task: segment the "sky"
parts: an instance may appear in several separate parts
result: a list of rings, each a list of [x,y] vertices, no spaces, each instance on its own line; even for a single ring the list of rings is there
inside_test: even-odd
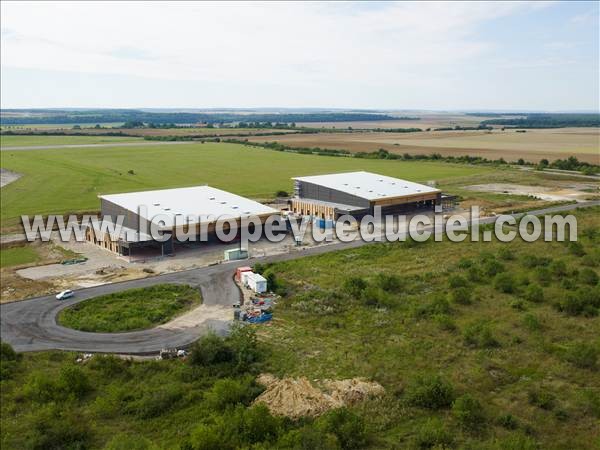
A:
[[[598,110],[600,100],[599,81],[600,2],[308,2],[204,3],[184,2],[31,2],[2,0],[1,5],[1,108],[109,107],[114,108],[237,108],[270,107],[361,108],[395,110],[546,110],[551,111]]]

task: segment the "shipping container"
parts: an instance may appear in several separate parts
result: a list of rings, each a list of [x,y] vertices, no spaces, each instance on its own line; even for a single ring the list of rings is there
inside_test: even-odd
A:
[[[241,274],[244,272],[250,272],[252,271],[251,267],[245,266],[243,267],[241,267],[237,268],[235,278],[237,281],[241,281]]]
[[[224,258],[227,262],[228,261],[243,259],[247,259],[248,257],[248,253],[247,249],[241,249],[237,248],[239,249],[233,249],[225,250],[224,254]]]
[[[247,280],[247,286],[255,292],[258,293],[262,293],[267,291],[267,280],[259,274],[254,273],[250,272],[243,272],[248,274],[246,278]]]

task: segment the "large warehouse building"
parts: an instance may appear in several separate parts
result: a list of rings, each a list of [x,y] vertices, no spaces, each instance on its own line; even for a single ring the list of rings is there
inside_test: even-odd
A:
[[[134,255],[137,249],[155,249],[163,255],[173,254],[177,242],[175,238],[176,230],[190,233],[190,226],[196,236],[200,236],[200,227],[206,228],[209,239],[214,233],[216,220],[211,218],[228,218],[236,221],[239,227],[242,218],[251,216],[260,218],[263,222],[271,214],[278,214],[277,210],[238,195],[208,186],[193,187],[104,195],[100,195],[101,207],[101,217],[110,216],[114,222],[117,216],[124,216],[123,227],[118,237],[89,228],[86,235],[88,240],[121,255],[128,256]],[[148,233],[140,232],[140,221],[154,222],[162,232],[171,237],[163,242],[156,242]],[[195,220],[188,221],[190,215]]]
[[[367,214],[373,214],[375,206],[380,206],[384,215],[396,214],[421,208],[433,208],[437,204],[441,204],[442,194],[439,189],[429,186],[391,177],[360,171],[361,172],[342,173],[292,178],[295,182],[294,191],[295,197],[290,200],[290,211],[296,215],[312,217],[325,220],[336,220],[341,216],[347,214],[359,218]]]

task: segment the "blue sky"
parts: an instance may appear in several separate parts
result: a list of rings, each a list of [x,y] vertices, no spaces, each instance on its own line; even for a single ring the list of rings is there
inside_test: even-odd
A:
[[[599,110],[599,2],[401,2],[264,3],[54,2],[1,2],[1,107],[6,108],[33,107],[320,107],[457,110]]]

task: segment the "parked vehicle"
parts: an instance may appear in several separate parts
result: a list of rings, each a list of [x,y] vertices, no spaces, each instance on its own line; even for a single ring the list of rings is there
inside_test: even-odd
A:
[[[74,296],[74,292],[71,290],[64,290],[57,294],[56,297],[57,300],[64,300],[70,298]]]

